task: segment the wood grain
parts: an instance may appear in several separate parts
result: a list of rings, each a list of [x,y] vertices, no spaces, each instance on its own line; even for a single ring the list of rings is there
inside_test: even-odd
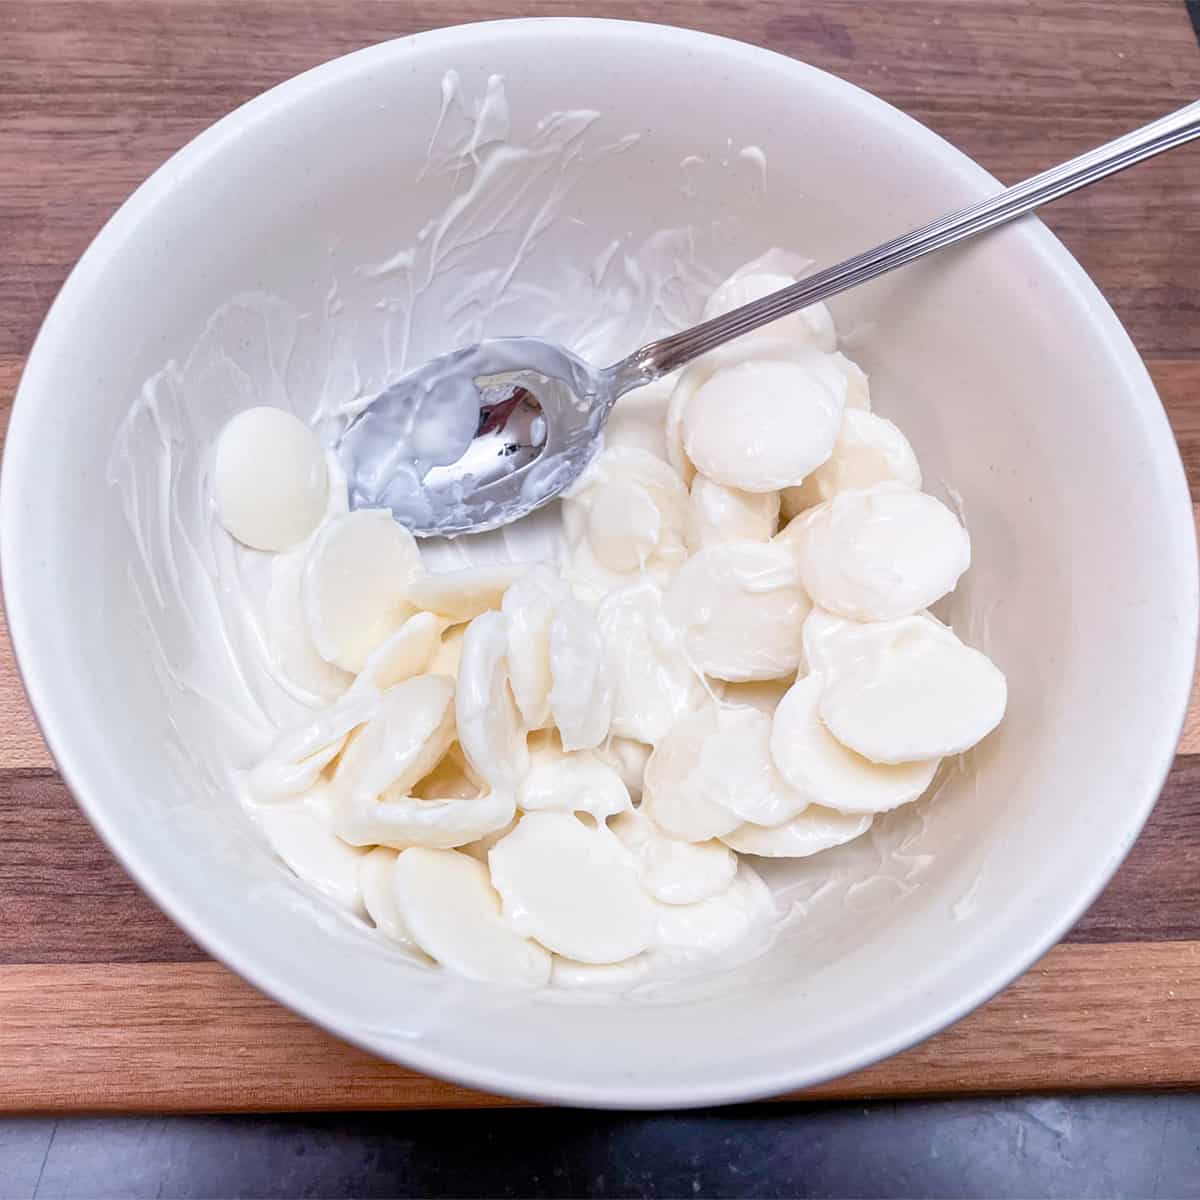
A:
[[[197,962],[207,957],[133,883],[92,831],[63,784],[54,774],[0,775],[0,960],[0,964],[145,963]],[[1148,823],[1122,868],[1065,940],[1086,943],[1189,940],[1200,943],[1200,756],[1179,757]]]
[[[1176,360],[1152,359],[1147,364],[1170,421],[1179,446],[1194,502],[1200,501],[1200,360]],[[1200,248],[1195,256],[1200,264]],[[1196,237],[1196,245],[1200,247],[1200,237]]]
[[[1191,940],[1200,942],[1200,756],[1178,757],[1159,800],[1139,838],[1108,886],[1067,937],[1072,942],[1091,942]]]
[[[122,869],[91,828],[60,779],[53,774],[8,774],[0,779],[0,964],[22,963],[155,962],[199,961],[207,957],[153,904]]]
[[[0,1111],[235,1111],[483,1106],[509,1103],[383,1062],[341,1042],[270,1001],[216,963],[79,967],[31,965],[0,967]],[[1195,1047],[1200,1044],[1200,941],[1157,945],[1060,946],[988,1004],[930,1041],[866,1070],[799,1094],[799,1098],[852,1098],[1056,1089],[1066,1080],[1080,1088],[1184,1087],[1195,1084]]]
[[[1178,750],[1182,754],[1193,754],[1200,753],[1200,672],[1198,672],[1193,681],[1192,693]]]
[[[1009,182],[1194,98],[1197,47],[1183,5],[1172,0],[914,0],[875,6],[856,0],[824,0],[819,9],[785,0],[757,0],[752,4],[702,4],[694,0],[663,0],[650,11],[636,0],[530,0],[511,4],[469,0],[366,0],[351,5],[336,0],[225,0],[0,0],[0,165],[6,165],[0,212],[8,259],[0,292],[0,356],[24,355],[45,309],[71,265],[109,214],[151,170],[218,116],[301,69],[366,44],[436,26],[494,17],[580,14],[656,20],[716,32],[762,44],[835,72],[909,111]],[[1124,178],[1059,202],[1045,217],[1092,273],[1147,356],[1200,358],[1200,274],[1195,269],[1200,215],[1187,156],[1168,155]]]
[[[833,71],[896,104],[947,137],[1008,182],[1195,98],[1200,52],[1181,0],[906,0],[902,3],[662,0],[652,11],[632,0],[526,0],[522,3],[454,0],[0,0],[0,439],[34,334],[71,265],[122,200],[162,161],[212,121],[269,86],[336,54],[436,25],[514,15],[606,15],[684,25],[763,44]],[[129,880],[84,820],[60,780],[27,706],[0,616],[0,1111],[377,1108],[504,1103],[371,1059],[278,1007],[205,957]],[[921,1047],[809,1095],[852,1097],[1075,1087],[1197,1086],[1200,1072],[1200,691],[1196,688],[1173,774],[1142,837],[1110,885],[1062,946],[983,1009]],[[1195,203],[1196,159],[1183,151],[1065,200],[1043,214],[1107,295],[1148,363],[1175,431],[1200,516],[1200,208]]]
[[[12,650],[5,616],[0,610],[0,763],[5,771],[52,770],[54,764],[27,701]]]

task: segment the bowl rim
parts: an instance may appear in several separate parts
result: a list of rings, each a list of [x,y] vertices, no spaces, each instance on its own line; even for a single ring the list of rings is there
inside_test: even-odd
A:
[[[1057,943],[1098,895],[1121,864],[1153,808],[1173,760],[1190,698],[1200,615],[1195,537],[1188,563],[1174,565],[1198,619],[1185,632],[1179,669],[1162,686],[1164,721],[1152,745],[1147,745],[1131,837],[1061,904],[1038,938],[981,967],[973,987],[931,1009],[924,1019],[867,1039],[852,1053],[816,1064],[786,1063],[745,1076],[686,1087],[640,1083],[582,1084],[541,1072],[490,1068],[446,1050],[409,1042],[399,1053],[394,1043],[360,1030],[317,998],[248,959],[235,942],[206,928],[205,921],[173,897],[169,871],[128,845],[89,780],[89,766],[72,749],[72,739],[45,672],[52,639],[38,637],[39,611],[21,576],[8,568],[20,559],[20,498],[37,456],[28,450],[34,401],[45,365],[89,282],[118,251],[143,214],[209,156],[296,98],[347,72],[365,70],[402,50],[453,45],[467,48],[503,38],[523,38],[535,27],[577,32],[601,29],[610,37],[670,39],[675,47],[713,48],[747,62],[785,62],[795,73],[821,76],[823,85],[852,103],[889,110],[891,117],[938,150],[968,183],[991,190],[1001,186],[990,173],[922,123],[857,85],[789,56],[729,37],[649,22],[583,17],[538,17],[479,22],[430,30],[372,45],[326,61],[276,85],[223,116],[175,152],[130,195],[87,247],[54,300],[31,347],[13,405],[0,474],[0,581],[17,666],[36,719],[64,783],[111,853],[144,891],[198,945],[260,991],[343,1040],[386,1060],[471,1088],[527,1100],[574,1106],[634,1109],[686,1108],[749,1101],[820,1084],[866,1067],[912,1047],[966,1016],[1020,976]],[[1063,244],[1037,218],[1023,220],[1021,233],[1042,268],[1056,275],[1105,336],[1121,360],[1121,388],[1144,407],[1163,486],[1180,498],[1159,518],[1194,532],[1192,502],[1178,446],[1146,366],[1106,299]]]

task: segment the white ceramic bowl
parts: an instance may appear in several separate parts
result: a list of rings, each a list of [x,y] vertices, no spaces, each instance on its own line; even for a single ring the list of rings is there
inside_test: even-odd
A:
[[[550,109],[597,109],[590,145],[638,132],[639,142],[601,160],[567,200],[551,258],[590,262],[615,237],[639,240],[664,225],[721,223],[717,266],[732,267],[775,244],[830,262],[995,189],[990,175],[909,117],[834,77],[761,49],[670,28],[597,21],[521,21],[437,31],[365,50],[308,72],[242,107],[174,156],[121,208],[82,258],[48,316],[21,383],[5,452],[0,533],[9,619],[24,678],[52,752],[84,811],[132,875],[199,943],[266,992],[342,1036],[385,1057],[484,1089],[562,1103],[639,1107],[699,1105],[753,1098],[828,1079],[897,1052],[960,1017],[1018,975],[1069,928],[1117,867],[1147,817],[1172,757],[1191,681],[1197,611],[1196,535],[1178,452],[1146,370],[1108,305],[1063,247],[1033,219],[842,298],[833,308],[855,356],[871,371],[876,405],[910,433],[931,484],[957,488],[974,542],[974,565],[950,615],[1004,667],[1012,687],[1008,720],[934,803],[892,830],[906,867],[851,856],[797,877],[801,893],[828,871],[835,885],[769,954],[736,973],[641,1002],[505,996],[396,961],[312,904],[250,832],[234,802],[201,805],[190,769],[171,753],[173,703],[158,683],[128,581],[133,544],[105,467],[114,432],[145,379],[190,349],[212,312],[239,291],[266,290],[307,311],[324,312],[333,241],[345,262],[385,259],[446,202],[438,180],[415,183],[438,115],[444,73],[458,71],[464,97],[482,97],[490,73],[507,77],[514,137],[527,136]]]

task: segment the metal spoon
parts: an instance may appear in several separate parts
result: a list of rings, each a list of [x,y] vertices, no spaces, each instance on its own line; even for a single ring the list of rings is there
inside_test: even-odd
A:
[[[561,347],[537,338],[494,339],[436,358],[392,384],[348,424],[338,443],[354,507],[387,507],[418,536],[453,535],[486,531],[517,520],[556,497],[580,475],[598,447],[599,436],[616,400],[628,391],[650,383],[739,336],[961,240],[983,232],[1154,155],[1200,136],[1200,100],[1012,187],[729,313],[649,344],[608,368],[596,369]]]

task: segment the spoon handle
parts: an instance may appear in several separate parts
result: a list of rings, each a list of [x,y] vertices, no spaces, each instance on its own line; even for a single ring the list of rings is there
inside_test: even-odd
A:
[[[675,370],[716,347],[804,307],[826,299],[932,252],[1011,220],[1035,208],[1157,154],[1200,137],[1200,100],[1057,166],[1048,169],[985,200],[955,212],[728,313],[646,345],[609,369],[618,393],[643,384]]]

